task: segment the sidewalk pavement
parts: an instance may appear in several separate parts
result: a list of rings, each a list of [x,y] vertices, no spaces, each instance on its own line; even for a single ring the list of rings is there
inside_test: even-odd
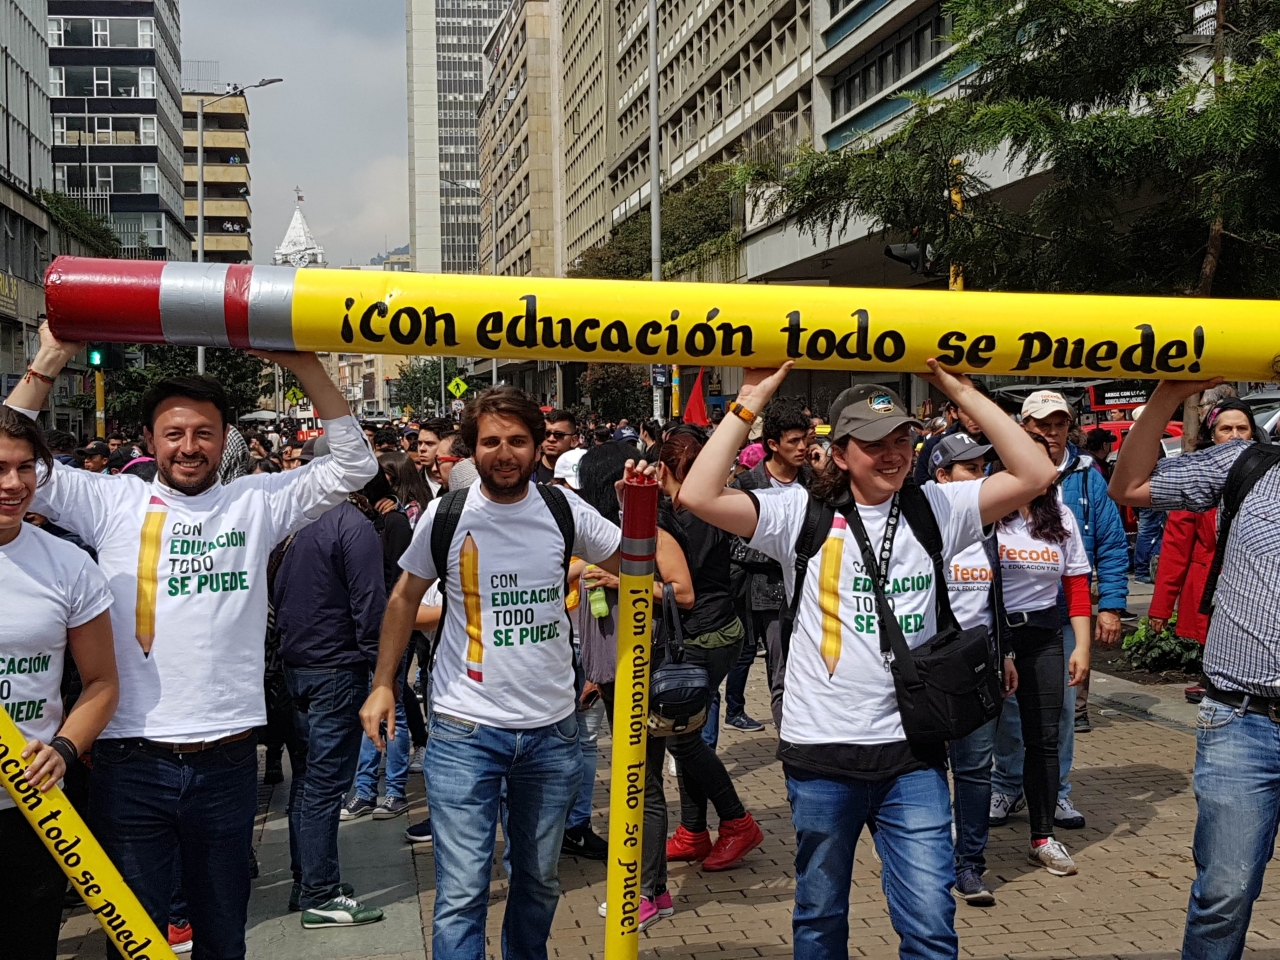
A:
[[[1196,815],[1190,777],[1194,758],[1194,707],[1179,703],[1181,689],[1142,686],[1095,674],[1093,732],[1078,736],[1072,799],[1088,819],[1087,828],[1061,835],[1081,869],[1076,877],[1055,878],[1025,863],[1028,824],[1024,812],[991,833],[988,880],[999,901],[992,909],[957,906],[962,957],[1127,958],[1177,957],[1194,866],[1189,849]],[[723,728],[720,751],[746,805],[763,827],[766,841],[733,871],[705,874],[697,864],[672,864],[670,882],[677,914],[641,935],[641,957],[737,958],[790,955],[794,841],[772,725],[754,735]],[[344,823],[340,836],[344,878],[356,884],[358,893],[389,910],[386,922],[352,930],[307,931],[284,909],[287,896],[287,830],[282,816],[288,783],[267,792],[258,845],[262,869],[251,904],[250,960],[314,957],[329,960],[406,960],[428,956],[435,869],[429,844],[411,851],[402,839],[409,819]],[[605,864],[561,859],[562,897],[549,947],[551,958],[603,958],[603,922],[595,911],[605,895]],[[880,866],[865,841],[859,845],[850,905],[850,955],[891,960],[898,952],[880,888]],[[1254,911],[1246,957],[1280,960],[1280,875],[1273,870]],[[82,909],[65,925],[60,957],[102,958],[103,939]],[[496,862],[488,924],[488,955],[497,959],[506,894],[505,874]],[[594,829],[606,833],[609,740],[602,736]],[[753,669],[748,691],[750,713],[768,717],[763,666]],[[414,793],[413,822],[425,815],[419,775],[409,781]],[[676,784],[667,778],[670,809],[678,810]]]

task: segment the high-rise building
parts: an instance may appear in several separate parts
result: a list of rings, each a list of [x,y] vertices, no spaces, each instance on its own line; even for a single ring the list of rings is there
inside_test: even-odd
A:
[[[246,96],[242,93],[225,96],[235,88],[218,80],[218,63],[213,61],[188,61],[183,64],[183,89],[184,187],[186,227],[193,237],[198,236],[198,102],[204,100],[204,257],[207,262],[238,263],[252,261],[249,155],[249,110]],[[193,246],[192,260],[198,259]]]
[[[508,275],[563,276],[563,157],[560,84],[561,68],[558,3],[551,0],[513,0],[488,38],[484,48],[486,80],[477,126],[480,161],[481,222],[479,251],[482,271]]]
[[[507,0],[406,0],[409,157],[410,239],[412,269],[423,272],[475,273],[480,223],[476,113],[483,91],[482,63],[484,42],[505,7]]]
[[[564,172],[563,223],[566,268],[572,265],[584,250],[602,242],[609,236],[611,200],[608,182],[610,151],[611,91],[614,87],[610,38],[613,34],[612,5],[604,0],[564,0],[560,14],[563,105],[561,115]]]
[[[52,126],[48,91],[49,59],[47,35],[47,0],[0,0],[0,67],[3,71],[0,86],[0,400],[18,384],[38,346],[37,326],[45,308],[42,277],[52,258],[61,254],[102,256],[107,250],[85,244],[64,227],[66,222],[42,202],[46,200],[61,210],[61,204],[47,193],[54,188]],[[45,425],[82,434],[93,415],[72,398],[85,391],[85,365],[81,354],[60,374],[51,392],[48,410],[40,415]]]
[[[179,17],[176,0],[48,0],[49,92],[52,102],[54,181],[57,189],[80,199],[91,211],[108,216],[129,256],[189,260],[192,240],[186,228],[183,207],[183,165]]]

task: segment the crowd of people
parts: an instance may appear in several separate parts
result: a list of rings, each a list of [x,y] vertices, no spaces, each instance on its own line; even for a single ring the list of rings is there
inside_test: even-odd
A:
[[[410,775],[423,774],[430,817],[405,827],[408,841],[434,845],[434,955],[481,958],[498,832],[509,885],[501,940],[504,957],[545,957],[559,895],[559,858],[607,859],[609,843],[591,824],[600,734],[615,717],[621,489],[638,474],[659,485],[652,664],[698,667],[700,699],[682,716],[650,715],[638,931],[675,914],[667,865],[684,861],[710,873],[748,862],[765,838],[718,752],[720,722],[754,733],[765,725],[746,711],[746,681],[760,655],[795,834],[794,955],[807,959],[849,956],[849,891],[858,839],[869,828],[902,956],[957,957],[956,905],[997,906],[984,878],[989,831],[1027,808],[1027,860],[1055,877],[1081,870],[1063,837],[1087,821],[1070,796],[1075,735],[1087,731],[1091,645],[1119,642],[1133,561],[1118,504],[1169,514],[1151,619],[1206,644],[1196,775],[1196,867],[1186,928],[1186,956],[1238,958],[1280,817],[1274,714],[1280,703],[1276,569],[1278,461],[1244,404],[1227,397],[1206,410],[1198,452],[1160,459],[1162,430],[1184,400],[1217,381],[1159,384],[1111,467],[1107,431],[1079,432],[1075,408],[1055,391],[1034,390],[1011,417],[980,384],[933,364],[927,378],[948,400],[942,424],[921,422],[893,391],[873,384],[846,389],[818,416],[801,401],[775,396],[789,369],[750,371],[719,424],[586,422],[502,385],[483,391],[460,416],[393,428],[361,427],[313,354],[262,354],[294,372],[324,427],[306,442],[232,427],[225,392],[209,377],[161,380],[143,397],[144,430],[83,445],[35,423],[54,378],[78,348],[43,332],[40,352],[0,412],[0,571],[10,615],[0,625],[0,699],[27,739],[26,778],[42,791],[61,781],[150,916],[175,946],[214,960],[244,958],[261,743],[267,783],[282,783],[288,754],[291,888],[286,906],[309,929],[351,927],[383,919],[341,875],[339,823],[405,816]],[[0,839],[25,866],[0,881],[0,940],[20,958],[55,957],[66,881],[10,800],[0,800]],[[902,659],[946,655],[955,637],[979,638],[995,697],[978,696],[983,717],[948,736],[923,735]],[[672,831],[663,775],[672,763],[680,810]]]

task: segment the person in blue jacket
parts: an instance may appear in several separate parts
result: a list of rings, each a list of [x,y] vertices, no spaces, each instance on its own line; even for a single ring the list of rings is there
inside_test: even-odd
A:
[[[1095,640],[1108,647],[1119,642],[1122,635],[1121,615],[1126,607],[1128,591],[1128,545],[1119,510],[1108,494],[1107,481],[1093,465],[1093,460],[1067,440],[1075,412],[1060,393],[1041,389],[1027,396],[1021,411],[1024,429],[1045,439],[1059,471],[1058,484],[1064,503],[1072,510],[1093,569],[1098,595],[1098,612],[1095,623]],[[1003,826],[1011,814],[1025,806],[1022,794],[1022,765],[1023,751],[1020,717],[1013,697],[1006,699],[996,738],[990,813],[990,826]],[[1070,800],[1070,772],[1073,763],[1077,688],[1068,686],[1064,671],[1065,698],[1059,730],[1060,785],[1054,825],[1063,829],[1081,829],[1086,821]],[[1061,590],[1058,599],[1064,625],[1069,623]]]

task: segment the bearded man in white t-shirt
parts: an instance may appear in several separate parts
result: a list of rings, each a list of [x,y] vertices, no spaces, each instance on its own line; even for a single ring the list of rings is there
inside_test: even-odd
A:
[[[903,957],[955,958],[958,953],[951,888],[955,880],[950,809],[943,744],[909,742],[903,728],[893,681],[882,654],[872,575],[884,585],[909,646],[920,646],[936,633],[934,562],[906,522],[897,524],[899,495],[912,469],[911,426],[920,426],[892,390],[864,384],[842,392],[831,405],[831,462],[815,479],[811,493],[838,507],[819,554],[812,558],[801,590],[788,655],[779,745],[797,837],[794,956],[802,960],[848,957],[848,897],[857,838],[869,824],[884,865],[882,881]],[[803,531],[810,492],[799,488],[745,492],[725,487],[723,480],[757,413],[772,396],[793,364],[775,371],[747,370],[739,397],[690,470],[681,492],[681,504],[703,519],[741,538],[782,565],[788,597],[795,593],[796,543]],[[974,418],[1009,470],[980,480],[922,488],[942,536],[944,565],[982,537],[984,528],[1032,499],[1055,479],[1053,468],[1031,440],[965,377],[953,375],[931,359],[928,379]],[[855,511],[885,569],[864,570],[861,550],[845,516]]]
[[[446,607],[431,679],[431,725],[423,767],[431,803],[436,888],[432,936],[432,955],[453,960],[482,960],[486,954],[485,926],[496,831],[505,786],[506,817],[504,831],[511,867],[502,938],[504,958],[544,958],[559,895],[558,864],[567,818],[582,776],[570,625],[565,606],[565,538],[549,504],[555,501],[572,513],[573,556],[617,574],[621,531],[567,488],[532,484],[546,427],[539,404],[516,388],[501,386],[485,390],[463,413],[460,437],[473,452],[479,482],[431,501],[400,564],[404,571],[387,605],[372,692],[360,714],[366,733],[380,746],[395,734],[396,673],[425,591],[439,578]],[[462,497],[464,501],[447,548],[447,568],[438,570],[431,551],[432,531]]]
[[[266,724],[264,689],[268,557],[275,544],[335,506],[374,475],[378,465],[345,400],[313,353],[249,351],[293,372],[322,420],[331,455],[286,473],[244,476],[222,485],[218,472],[229,429],[229,401],[220,383],[205,375],[157,381],[142,397],[144,436],[158,463],[154,484],[132,475],[99,475],[55,465],[32,507],[94,547],[113,594],[111,617],[120,682],[120,706],[94,747],[91,799],[95,833],[158,928],[166,930],[178,856],[194,939],[204,956],[227,960],[244,958],[257,773],[255,728]],[[5,403],[33,417],[45,405],[51,384],[83,344],[60,342],[42,325],[40,349],[27,374]]]

